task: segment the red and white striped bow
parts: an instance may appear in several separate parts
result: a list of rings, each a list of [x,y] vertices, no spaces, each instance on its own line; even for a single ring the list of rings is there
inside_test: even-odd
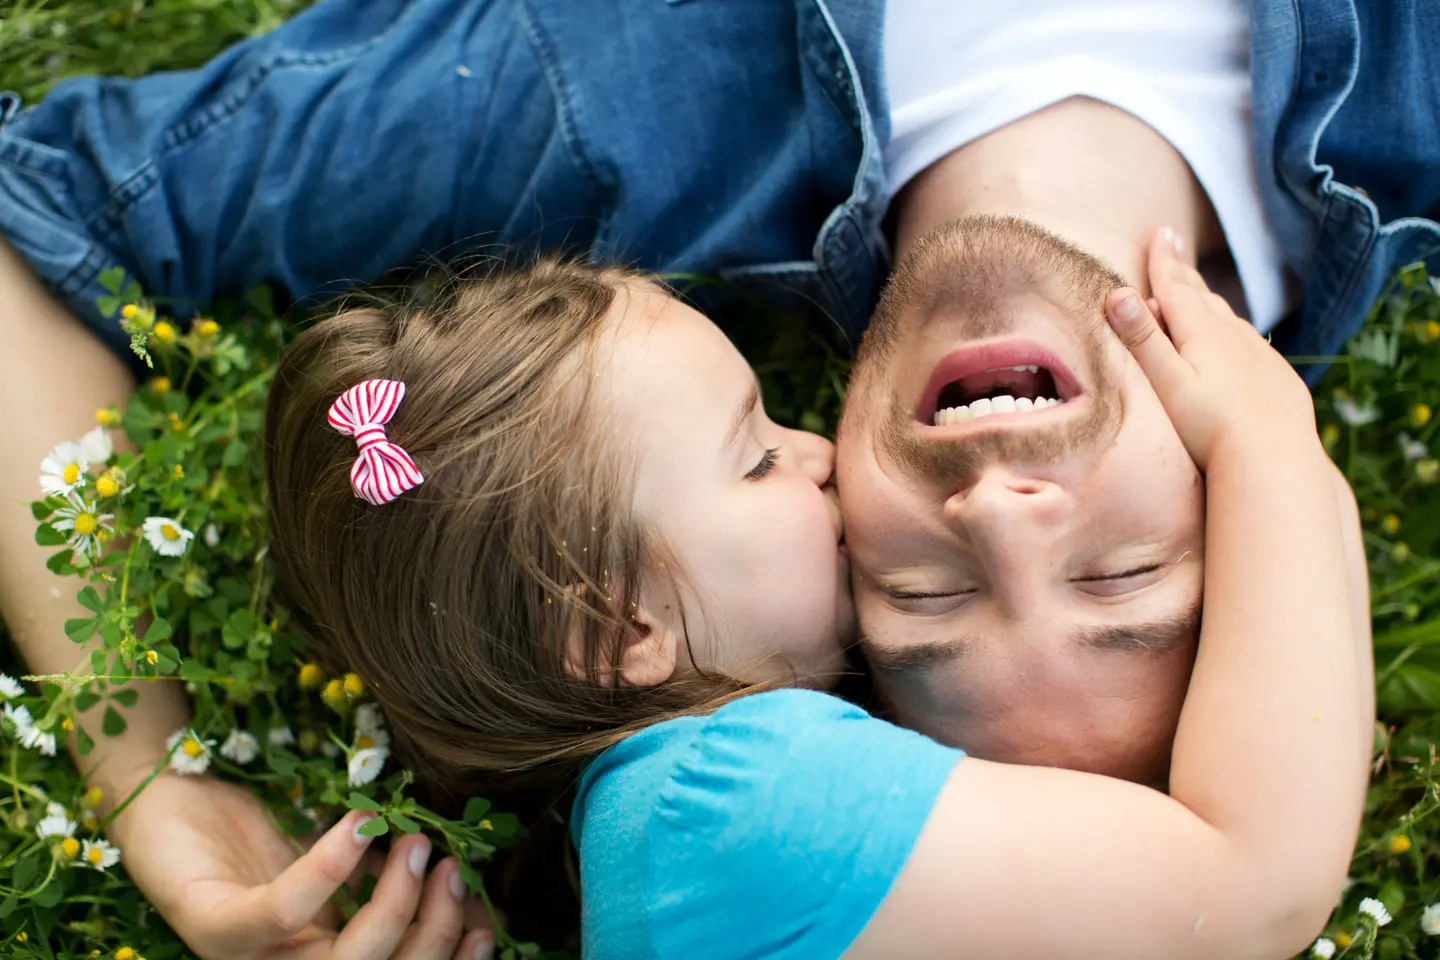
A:
[[[348,389],[331,405],[327,421],[341,434],[355,438],[360,453],[351,470],[351,483],[356,496],[374,505],[386,503],[423,482],[423,477],[407,452],[388,440],[384,425],[392,418],[405,394],[405,383],[371,378]]]

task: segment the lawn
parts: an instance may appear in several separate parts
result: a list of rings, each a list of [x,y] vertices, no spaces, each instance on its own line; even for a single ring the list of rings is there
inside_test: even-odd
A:
[[[463,810],[435,811],[406,795],[408,775],[394,770],[352,792],[348,775],[374,732],[358,677],[326,677],[307,664],[282,608],[272,601],[259,511],[258,432],[265,384],[287,329],[263,291],[214,312],[214,326],[170,324],[164,314],[120,309],[140,297],[124,276],[112,276],[113,312],[149,342],[156,369],[126,410],[105,411],[141,451],[120,460],[127,492],[107,506],[120,529],[137,528],[147,515],[201,516],[193,551],[172,562],[135,539],[129,550],[78,570],[59,549],[54,567],[69,574],[93,616],[66,627],[79,639],[98,631],[106,646],[91,675],[173,676],[187,683],[197,706],[195,744],[224,775],[252,783],[286,829],[298,833],[352,805],[378,807],[385,830],[426,829],[476,864],[466,877],[477,890],[523,834],[519,820],[476,801]],[[1425,911],[1440,898],[1434,855],[1440,847],[1435,743],[1440,735],[1440,469],[1433,406],[1440,406],[1440,284],[1414,267],[1400,274],[1315,392],[1323,440],[1354,488],[1361,507],[1371,579],[1380,724],[1367,815],[1347,890],[1326,931],[1339,957],[1440,958],[1440,909]],[[126,957],[125,947],[153,960],[187,955],[122,872],[67,869],[63,845],[35,834],[47,799],[60,802],[85,839],[98,829],[76,769],[63,757],[49,759],[5,736],[0,744],[0,952],[10,958]],[[16,90],[33,103],[63,76],[94,72],[132,76],[197,64],[232,41],[273,27],[305,3],[261,0],[5,0],[0,9],[0,90]],[[767,404],[780,420],[821,431],[834,427],[845,367],[827,344],[792,320],[775,318],[740,338],[766,385]],[[100,711],[107,731],[124,727],[124,689],[72,681],[20,699],[40,724],[62,724],[80,710]],[[1362,898],[1381,900],[1393,920],[1378,929],[1357,912]],[[539,956],[541,947],[505,936],[508,956]],[[524,931],[552,951],[566,945],[540,926]],[[37,537],[61,547],[51,515]],[[253,736],[263,756],[249,759],[242,734]],[[0,667],[20,671],[0,642]]]

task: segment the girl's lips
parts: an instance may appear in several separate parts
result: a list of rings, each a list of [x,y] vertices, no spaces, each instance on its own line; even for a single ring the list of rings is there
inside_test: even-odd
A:
[[[933,370],[915,409],[915,419],[926,425],[932,424],[939,395],[947,385],[959,379],[989,370],[1021,366],[1037,366],[1045,369],[1051,376],[1062,401],[1069,401],[1082,396],[1085,391],[1071,370],[1054,351],[1040,344],[1025,339],[990,343],[967,344],[942,357]]]

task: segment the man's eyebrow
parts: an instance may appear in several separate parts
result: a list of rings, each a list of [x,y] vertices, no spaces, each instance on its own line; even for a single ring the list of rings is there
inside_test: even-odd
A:
[[[1200,608],[1198,602],[1175,616],[1132,624],[1079,628],[1063,642],[1101,651],[1139,653],[1155,656],[1168,654],[1199,638]],[[873,670],[891,672],[920,669],[963,659],[982,638],[963,634],[896,648],[877,644],[873,638],[861,635],[859,643],[866,658]]]
[[[759,387],[758,382],[752,382],[751,388],[745,398],[737,409],[721,446],[722,453],[733,444],[745,422],[758,405],[759,399]]]

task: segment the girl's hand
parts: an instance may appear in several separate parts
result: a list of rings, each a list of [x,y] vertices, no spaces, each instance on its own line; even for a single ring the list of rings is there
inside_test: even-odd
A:
[[[1295,440],[1316,438],[1313,404],[1307,388],[1291,367],[1249,323],[1237,317],[1222,298],[1210,291],[1198,272],[1177,254],[1168,228],[1158,232],[1151,245],[1149,257],[1150,281],[1169,335],[1161,328],[1150,308],[1133,288],[1118,288],[1106,300],[1107,319],[1145,372],[1193,460],[1204,471],[1218,449],[1235,444],[1293,444]]]

